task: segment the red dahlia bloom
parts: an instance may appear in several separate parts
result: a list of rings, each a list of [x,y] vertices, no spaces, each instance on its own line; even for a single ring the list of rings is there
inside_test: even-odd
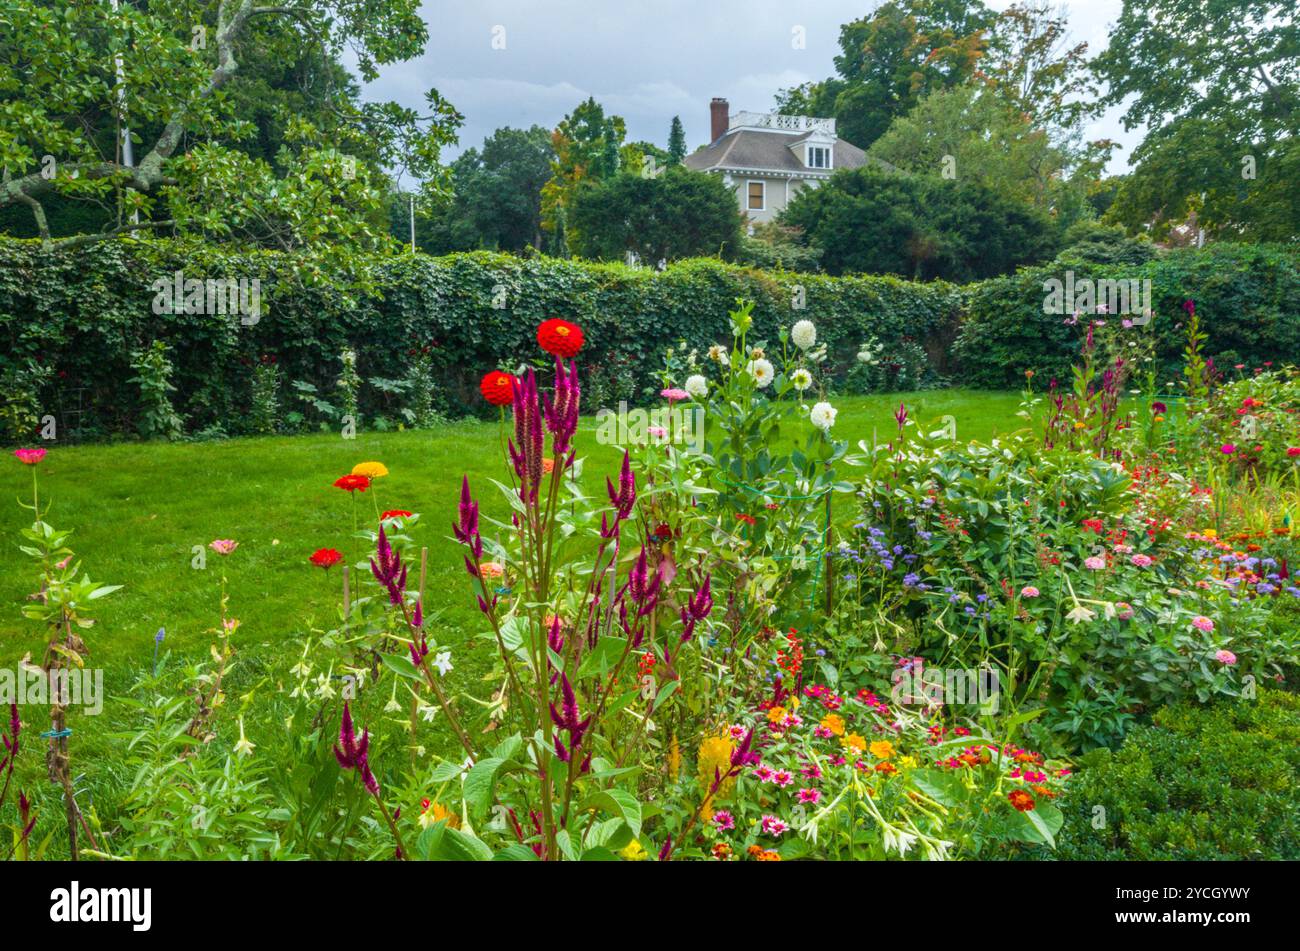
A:
[[[562,319],[554,318],[543,322],[538,328],[537,339],[540,346],[547,352],[566,359],[573,359],[584,344],[584,335],[580,327]]]
[[[483,377],[480,384],[481,393],[490,404],[500,406],[512,403],[514,394],[514,376],[500,371],[491,371]]]
[[[337,549],[319,549],[310,556],[310,561],[315,565],[324,569],[328,569],[343,560],[343,556]]]
[[[370,486],[370,478],[366,476],[349,474],[339,478],[333,484],[335,487],[352,492],[360,491],[364,493]]]

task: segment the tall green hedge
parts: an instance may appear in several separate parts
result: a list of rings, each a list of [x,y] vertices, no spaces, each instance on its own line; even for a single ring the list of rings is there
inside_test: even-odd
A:
[[[234,255],[213,250],[187,253],[165,241],[106,242],[66,255],[46,256],[35,242],[0,241],[0,367],[32,358],[57,370],[55,410],[87,405],[87,428],[101,433],[132,432],[136,397],[130,353],[157,338],[171,347],[175,404],[192,430],[218,424],[231,434],[246,431],[253,364],[267,354],[276,357],[287,381],[306,380],[329,394],[339,373],[339,352],[348,345],[356,350],[361,377],[403,378],[413,349],[429,347],[446,409],[454,413],[481,407],[475,387],[486,370],[539,357],[534,330],[545,318],[562,317],[582,325],[588,339],[582,363],[589,407],[644,398],[668,346],[682,340],[704,353],[710,344],[729,339],[727,315],[738,296],[756,300],[754,339],[765,337],[775,345],[777,328],[804,317],[814,320],[839,372],[845,370],[868,335],[890,343],[913,339],[928,347],[939,369],[960,309],[960,293],[951,284],[917,284],[889,277],[832,278],[818,275],[775,274],[699,258],[656,271],[622,266],[479,252],[438,257],[403,255],[378,263],[378,295],[345,297],[329,280],[303,280],[282,256],[269,252]],[[237,317],[153,313],[153,282],[180,269],[187,278],[259,278],[264,311],[256,325],[243,326]],[[373,388],[363,388],[362,416],[386,411]]]
[[[1080,352],[1087,320],[1066,324],[1071,315],[1044,314],[1045,282],[1052,278],[1063,282],[1067,271],[1073,271],[1075,279],[1150,280],[1154,317],[1149,329],[1157,335],[1157,357],[1166,375],[1182,365],[1180,355],[1185,342],[1184,301],[1191,299],[1209,337],[1205,352],[1225,371],[1242,362],[1254,368],[1269,360],[1277,365],[1300,362],[1300,247],[1222,244],[1202,249],[1174,249],[1143,264],[1101,265],[1064,255],[1048,265],[1022,269],[1018,273],[965,286],[965,314],[951,356],[969,385],[993,388],[1018,387],[1024,383],[1024,370],[1034,369],[1044,383],[1049,376],[1065,381]],[[1093,319],[1118,319],[1094,313]]]
[[[403,378],[415,350],[429,351],[443,408],[454,414],[481,409],[475,386],[485,370],[539,357],[533,335],[540,320],[560,316],[582,324],[588,339],[582,364],[589,407],[645,399],[666,347],[681,340],[702,351],[728,336],[727,313],[738,296],[755,300],[756,334],[775,344],[777,327],[810,318],[829,347],[832,374],[842,379],[861,343],[873,335],[889,349],[909,341],[925,347],[933,371],[963,384],[998,388],[1020,385],[1025,368],[1063,377],[1079,350],[1080,329],[1042,312],[1043,281],[1073,267],[1077,276],[1151,278],[1162,358],[1173,362],[1181,345],[1178,326],[1184,299],[1195,298],[1219,364],[1300,361],[1300,252],[1295,248],[1231,246],[1171,252],[1141,266],[1106,267],[1069,260],[962,287],[941,282],[917,283],[881,276],[838,277],[770,272],[697,258],[657,271],[622,266],[478,252],[436,258],[405,255],[376,262],[374,295],[345,294],[330,273],[304,273],[302,263],[273,252],[239,253],[151,240],[108,241],[66,253],[45,254],[36,242],[0,239],[0,374],[31,359],[56,371],[41,397],[43,412],[86,411],[79,421],[90,434],[134,433],[139,409],[130,355],[156,339],[169,345],[175,367],[173,400],[191,432],[216,425],[232,434],[248,431],[253,366],[266,355],[277,358],[285,380],[310,382],[328,397],[340,372],[339,351],[352,346],[362,378]],[[152,283],[177,271],[194,278],[259,278],[264,313],[254,326],[242,326],[237,317],[154,313]],[[362,416],[393,415],[392,399],[373,387],[362,387]]]

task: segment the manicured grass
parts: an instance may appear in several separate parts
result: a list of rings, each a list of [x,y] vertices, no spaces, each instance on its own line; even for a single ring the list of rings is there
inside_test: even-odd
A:
[[[374,524],[376,510],[400,508],[422,513],[410,535],[429,549],[426,603],[439,642],[456,648],[479,629],[481,618],[470,595],[459,548],[449,534],[462,473],[468,473],[485,516],[506,518],[507,506],[489,479],[506,479],[497,423],[462,421],[431,430],[359,435],[352,441],[332,435],[245,439],[209,443],[96,445],[53,449],[39,468],[42,501],[52,503],[46,517],[54,526],[75,528],[72,545],[93,580],[124,585],[123,590],[98,603],[97,622],[85,635],[90,666],[105,668],[105,714],[95,719],[76,714],[80,753],[115,750],[112,731],[130,727],[111,702],[129,690],[139,671],[150,664],[157,629],[166,628],[166,646],[177,657],[201,660],[219,622],[220,579],[227,576],[231,614],[242,622],[234,638],[241,665],[228,685],[232,694],[267,673],[278,659],[300,650],[304,633],[334,626],[340,591],[340,568],[324,573],[306,560],[316,548],[335,547],[353,561],[364,553],[352,537],[353,499],[330,484],[360,461],[381,460],[391,472],[355,500],[363,528]],[[904,400],[913,418],[928,424],[952,414],[963,442],[1019,428],[1016,394],[952,391],[835,399],[840,411],[834,434],[853,443],[894,432],[893,410]],[[43,633],[19,611],[35,584],[34,564],[14,546],[30,513],[11,503],[0,511],[4,555],[0,560],[0,664],[13,667],[26,651],[39,663]],[[594,420],[585,420],[578,447],[587,457],[585,479],[595,492],[616,469],[621,454],[593,439]],[[11,459],[0,482],[9,498],[30,499],[30,471]],[[474,678],[490,663],[467,650],[457,654],[457,670]],[[239,550],[225,559],[205,547],[217,537],[238,540]],[[205,549],[206,569],[192,567],[196,545]]]

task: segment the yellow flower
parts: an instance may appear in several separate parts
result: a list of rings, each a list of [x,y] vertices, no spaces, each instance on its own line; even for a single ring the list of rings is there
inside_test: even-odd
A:
[[[632,861],[642,861],[647,859],[647,852],[642,846],[638,839],[634,839],[619,853],[625,860]]]
[[[895,751],[893,745],[888,741],[876,741],[870,744],[870,750],[873,755],[882,760],[888,760],[894,755]]]
[[[863,752],[867,746],[865,738],[858,734],[854,733],[846,736],[842,738],[841,742],[844,747],[853,750],[857,753]]]
[[[419,823],[423,829],[429,828],[441,821],[446,820],[449,827],[460,828],[460,817],[440,803],[435,801],[425,806],[419,818]]]
[[[697,753],[697,768],[699,784],[703,793],[707,794],[715,779],[715,775],[726,775],[731,768],[732,742],[726,733],[703,737]],[[731,777],[724,780],[714,796],[704,803],[700,817],[707,822],[713,815],[713,799],[725,799],[730,793],[735,784],[735,778]]]
[[[352,470],[352,475],[363,475],[373,479],[389,475],[389,471],[383,463],[373,461],[356,464]]]
[[[787,712],[785,708],[780,706],[774,706],[768,710],[767,717],[771,723],[782,723],[787,717]]]
[[[680,774],[681,758],[680,748],[677,736],[674,734],[671,740],[668,753],[668,772],[670,781],[676,782]]]
[[[900,758],[899,765],[905,768],[914,768],[919,764],[915,756],[907,755]]]
[[[828,730],[835,736],[843,736],[845,728],[845,723],[843,719],[840,715],[833,713],[828,713],[820,722],[820,726]]]

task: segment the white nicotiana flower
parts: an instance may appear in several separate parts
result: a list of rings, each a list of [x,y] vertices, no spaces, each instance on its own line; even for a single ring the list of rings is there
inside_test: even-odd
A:
[[[441,651],[435,658],[431,664],[438,669],[440,676],[444,676],[453,669],[451,662],[451,651]]]
[[[791,339],[801,350],[808,350],[816,344],[816,328],[811,321],[805,319],[797,322],[793,325],[791,332]]]
[[[808,389],[812,384],[812,377],[810,372],[804,368],[800,368],[795,370],[791,376],[791,382],[793,386],[797,391],[802,392]]]
[[[1075,607],[1067,614],[1067,619],[1076,624],[1090,621],[1097,617],[1095,613],[1082,605],[1076,603]]]
[[[822,401],[814,405],[810,412],[810,421],[814,427],[824,432],[828,431],[834,424],[838,411],[830,403]]]
[[[251,756],[255,748],[255,744],[248,740],[245,734],[243,718],[239,717],[240,738],[234,747],[234,752],[238,755],[247,756]]]
[[[702,375],[696,374],[688,377],[685,382],[684,389],[693,397],[698,398],[702,398],[706,396],[708,391],[708,384],[706,378]]]
[[[768,360],[759,358],[751,361],[746,368],[747,373],[753,377],[759,389],[766,388],[772,381],[774,377],[774,367]]]

